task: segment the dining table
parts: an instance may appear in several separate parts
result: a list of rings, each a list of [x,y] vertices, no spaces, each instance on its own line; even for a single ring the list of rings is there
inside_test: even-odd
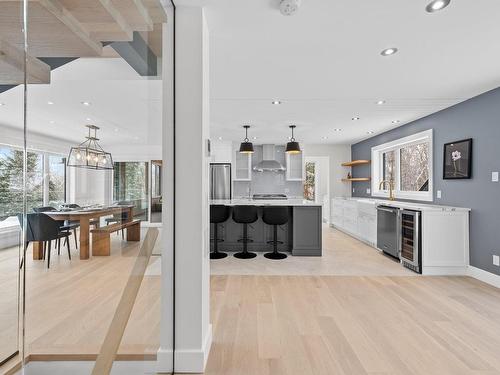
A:
[[[133,205],[114,205],[109,207],[97,208],[85,208],[74,210],[48,211],[43,213],[55,220],[62,221],[78,221],[80,226],[80,233],[79,237],[80,247],[80,260],[90,259],[90,221],[94,219],[98,219],[104,216],[108,216],[127,212],[127,215],[122,216],[127,218],[123,220],[125,222],[133,220]],[[38,241],[33,243],[33,260],[39,260],[43,258],[43,241]]]

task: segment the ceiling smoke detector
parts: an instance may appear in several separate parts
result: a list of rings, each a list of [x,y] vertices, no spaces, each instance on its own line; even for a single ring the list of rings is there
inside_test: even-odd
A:
[[[289,16],[294,15],[298,10],[300,6],[301,0],[280,0],[279,8],[282,15]]]

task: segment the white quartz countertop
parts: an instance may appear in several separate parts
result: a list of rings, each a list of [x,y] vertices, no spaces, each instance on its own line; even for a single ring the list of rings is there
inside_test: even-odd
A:
[[[459,207],[439,205],[430,204],[414,202],[394,201],[386,200],[382,199],[362,198],[351,197],[353,198],[340,197],[336,198],[337,199],[341,199],[355,201],[362,203],[371,204],[378,206],[381,205],[401,208],[406,209],[421,210],[458,211],[470,211],[470,208]]]
[[[215,205],[222,205],[231,206],[242,205],[265,206],[314,206],[319,207],[323,204],[301,199],[294,199],[272,200],[258,200],[250,199],[246,198],[246,199],[219,200],[210,200],[210,204]]]

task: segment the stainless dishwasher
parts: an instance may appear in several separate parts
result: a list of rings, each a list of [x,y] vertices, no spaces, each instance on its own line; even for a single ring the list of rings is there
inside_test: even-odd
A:
[[[400,209],[398,208],[380,205],[382,206],[377,206],[377,248],[390,255],[400,260],[400,235],[401,231],[400,214]]]

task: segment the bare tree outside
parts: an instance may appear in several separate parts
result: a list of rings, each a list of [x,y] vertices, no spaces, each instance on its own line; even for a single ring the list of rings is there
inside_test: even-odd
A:
[[[402,191],[428,191],[429,171],[429,146],[427,142],[418,144],[407,146],[400,149],[400,186]]]

